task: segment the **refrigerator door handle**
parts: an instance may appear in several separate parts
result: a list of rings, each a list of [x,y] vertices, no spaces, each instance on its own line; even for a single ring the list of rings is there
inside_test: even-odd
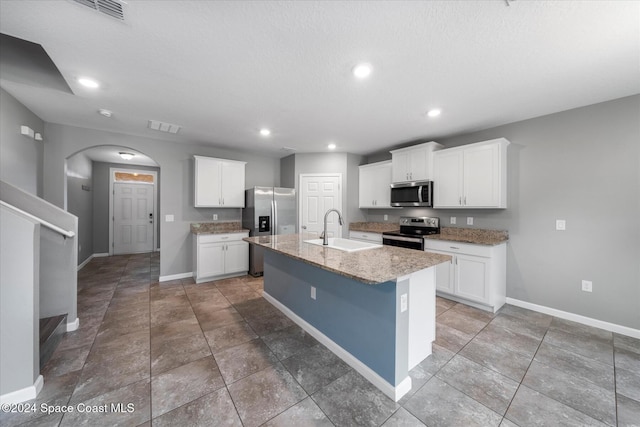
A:
[[[277,215],[278,210],[277,201],[274,200],[273,203],[273,213],[274,221],[272,234],[275,235],[277,234],[278,226],[278,213]]]

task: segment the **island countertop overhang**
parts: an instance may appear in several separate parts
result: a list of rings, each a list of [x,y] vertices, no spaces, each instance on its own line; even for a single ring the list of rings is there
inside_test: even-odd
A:
[[[337,274],[371,285],[384,283],[442,263],[451,261],[452,256],[391,246],[386,246],[354,252],[348,252],[306,243],[300,234],[288,235],[260,236],[242,239],[252,244],[257,245],[292,258]]]

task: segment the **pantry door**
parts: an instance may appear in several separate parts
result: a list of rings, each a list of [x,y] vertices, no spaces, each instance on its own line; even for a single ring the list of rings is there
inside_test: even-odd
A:
[[[306,239],[311,239],[318,238],[323,230],[324,222],[324,216],[327,210],[334,208],[342,211],[342,174],[300,174],[299,188],[300,200],[300,228],[299,233]],[[342,227],[339,225],[338,216],[334,211],[328,216],[327,227],[327,233],[329,237],[342,237]]]

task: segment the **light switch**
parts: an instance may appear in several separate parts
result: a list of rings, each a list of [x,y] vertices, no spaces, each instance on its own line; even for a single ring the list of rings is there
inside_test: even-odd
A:
[[[408,308],[408,297],[406,293],[401,295],[401,312],[405,312]]]
[[[556,230],[562,231],[566,230],[566,221],[561,219],[557,219],[559,220],[556,220]]]
[[[451,225],[455,225],[456,223],[456,219],[457,221],[456,217],[452,217],[454,216],[450,217],[450,223]]]
[[[474,220],[473,217],[467,217],[467,225],[473,225]]]
[[[168,222],[174,222],[174,215],[165,215],[165,221]]]
[[[316,288],[312,286],[311,287],[311,291],[310,295],[311,299],[316,300]]]

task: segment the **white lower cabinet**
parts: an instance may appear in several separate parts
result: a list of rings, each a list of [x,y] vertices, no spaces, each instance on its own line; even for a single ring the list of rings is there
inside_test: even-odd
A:
[[[489,311],[494,312],[500,309],[506,300],[506,243],[493,246],[478,245],[445,241],[438,241],[425,239],[425,251],[444,254],[452,256],[451,262],[436,265],[436,291],[438,295]]]
[[[383,239],[381,233],[367,232],[353,231],[349,231],[349,239],[368,242],[382,244]]]
[[[197,283],[228,277],[243,275],[247,274],[249,265],[248,256],[248,243],[242,240],[244,237],[248,237],[248,232],[241,233],[219,234],[206,234],[194,235],[194,254],[193,277]]]

